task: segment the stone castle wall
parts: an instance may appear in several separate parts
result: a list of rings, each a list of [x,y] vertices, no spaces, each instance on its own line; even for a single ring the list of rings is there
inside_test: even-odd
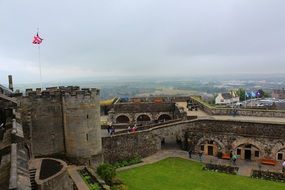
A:
[[[102,150],[101,137],[100,115],[100,111],[99,100],[100,102],[99,94],[99,90],[95,89],[86,92],[78,93],[76,96],[68,95],[63,96],[63,106],[65,133],[66,147],[66,153],[72,157],[78,157],[87,158],[93,155],[100,154]]]
[[[27,92],[27,96],[19,97],[21,104],[21,110],[25,125],[25,133],[30,134],[30,139],[32,142],[32,150],[34,156],[41,156],[57,154],[65,154],[69,157],[82,158],[89,158],[101,153],[102,150],[101,145],[100,110],[99,102],[100,98],[98,89],[79,89],[79,87],[60,87],[59,89],[55,87],[56,88],[49,88],[43,92],[39,90],[35,91],[30,90]]]
[[[64,144],[64,136],[62,116],[61,96],[28,96],[23,98],[21,102],[23,110],[22,111],[23,118],[26,118],[26,120],[23,124],[24,131],[31,137],[32,147],[32,151],[35,156],[49,155],[57,153],[62,153],[65,151]]]
[[[267,157],[275,159],[276,153],[285,148],[285,124],[275,124],[251,122],[228,121],[212,120],[196,120],[192,121],[183,121],[159,126],[132,134],[127,133],[103,138],[103,153],[106,161],[114,162],[118,160],[128,159],[130,157],[134,155],[138,155],[142,157],[148,156],[161,149],[161,141],[163,138],[168,139],[178,139],[182,140],[182,145],[187,151],[190,146],[194,150],[199,151],[200,145],[207,141],[214,141],[219,148],[219,151],[224,152],[236,149],[239,145],[246,144],[251,144],[260,149],[260,157]]]
[[[114,105],[114,110],[115,112],[128,113],[132,113],[149,112],[167,112],[174,111],[175,107],[175,103],[161,103],[145,102],[142,102],[138,103],[118,103]]]
[[[145,132],[141,132],[129,134],[118,135],[107,137],[102,138],[102,142],[103,150],[104,161],[107,162],[113,163],[117,161],[120,161],[136,157],[136,156],[143,157],[149,156],[157,152],[160,148],[160,141],[150,132],[152,131],[143,131]]]
[[[285,116],[285,111],[279,110],[269,110],[251,109],[237,109],[237,114],[241,116],[246,116],[265,117],[271,117],[284,118]],[[202,110],[210,115],[232,115],[233,111],[233,109],[229,108],[218,108],[212,107],[206,104],[200,100],[196,98],[191,97],[191,100],[195,102],[199,107]]]

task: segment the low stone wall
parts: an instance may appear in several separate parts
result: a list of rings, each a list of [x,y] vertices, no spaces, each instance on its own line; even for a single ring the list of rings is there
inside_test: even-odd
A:
[[[251,109],[237,109],[237,115],[246,116],[265,117],[271,117],[284,118],[285,116],[285,111],[279,110],[269,110]],[[197,104],[199,108],[210,115],[232,115],[233,111],[233,109],[229,108],[218,108],[212,107],[209,105],[208,105],[197,98],[192,97],[191,99]]]
[[[285,174],[276,172],[266,171],[253,170],[252,173],[251,177],[255,178],[268,180],[281,182],[285,182]]]
[[[135,103],[131,103],[127,102],[129,103],[118,103],[114,105],[114,110],[115,112],[124,113],[135,113],[154,112],[170,112],[175,110],[175,103],[164,103],[166,102],[160,103],[147,102]]]
[[[102,138],[103,151],[104,159],[105,162],[114,163],[114,162],[121,161],[132,158],[136,156],[144,157],[149,156],[157,152],[157,151],[161,148],[157,146],[160,145],[160,141],[149,131],[141,131],[130,134],[121,134]]]
[[[67,171],[67,167],[66,163],[62,161],[57,159],[48,158],[42,158],[44,159],[39,159],[33,160],[33,162],[37,163],[33,165],[37,168],[35,169],[37,169],[35,177],[36,185],[38,190],[60,190],[73,189],[73,183],[69,176]],[[40,176],[41,170],[42,169],[44,169],[48,167],[53,167],[53,165],[52,163],[54,162],[59,162],[57,163],[61,165],[61,167],[60,171],[57,172],[51,176],[48,176],[50,177],[43,179],[41,179],[39,178],[44,176]],[[44,167],[42,167],[42,161],[45,160],[52,160],[53,162],[46,162]],[[52,164],[52,165],[48,165],[48,164]],[[54,171],[51,172],[54,173]]]

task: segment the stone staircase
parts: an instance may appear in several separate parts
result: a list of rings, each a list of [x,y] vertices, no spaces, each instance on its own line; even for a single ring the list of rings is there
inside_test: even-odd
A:
[[[29,171],[30,175],[31,189],[32,190],[36,190],[37,189],[35,180],[36,170],[37,169],[30,169]]]

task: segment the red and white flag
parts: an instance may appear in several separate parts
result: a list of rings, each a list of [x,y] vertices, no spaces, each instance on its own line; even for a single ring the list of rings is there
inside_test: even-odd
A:
[[[41,44],[43,39],[39,37],[38,32],[36,36],[34,36],[32,43],[35,44]]]

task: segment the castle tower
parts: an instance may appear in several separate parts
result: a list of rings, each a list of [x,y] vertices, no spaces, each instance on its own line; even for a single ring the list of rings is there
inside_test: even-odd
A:
[[[67,156],[74,158],[80,161],[86,162],[86,160],[91,161],[98,160],[102,153],[101,133],[100,118],[100,97],[98,89],[82,89],[70,93],[66,93],[62,96],[63,116],[63,120],[65,139],[65,144],[66,152]]]

